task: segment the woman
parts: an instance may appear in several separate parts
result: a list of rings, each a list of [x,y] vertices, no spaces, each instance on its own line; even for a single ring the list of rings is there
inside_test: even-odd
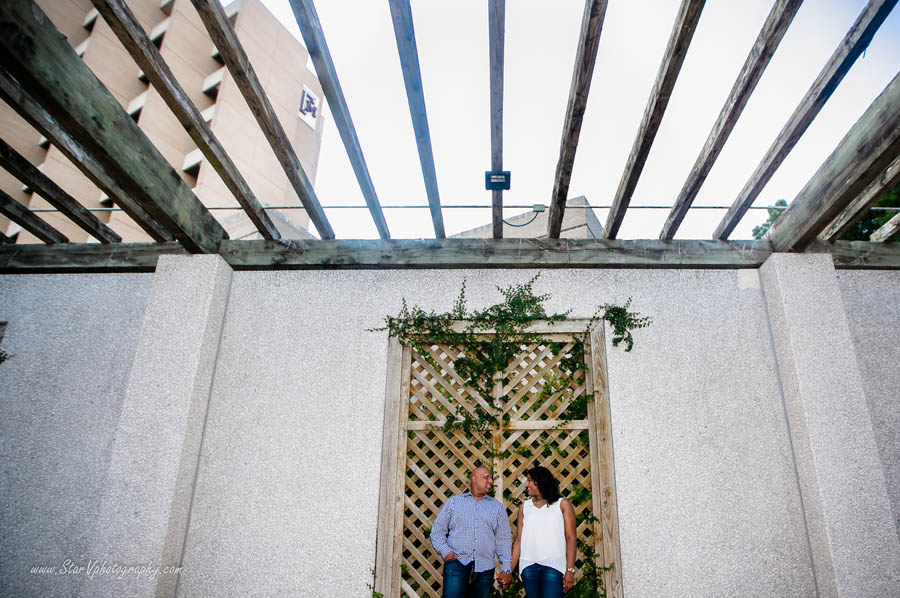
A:
[[[512,568],[519,564],[520,576],[523,582],[527,598],[560,598],[574,586],[576,547],[576,526],[574,509],[569,501],[560,495],[558,482],[546,467],[537,466],[526,471],[526,492],[531,498],[520,507],[517,518],[517,534],[512,550]]]

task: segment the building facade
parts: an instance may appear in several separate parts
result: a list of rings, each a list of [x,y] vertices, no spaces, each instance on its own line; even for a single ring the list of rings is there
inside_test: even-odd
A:
[[[302,206],[280,165],[189,0],[138,0],[127,3],[187,94],[200,111],[263,206]],[[88,0],[40,0],[39,5],[82,58],[206,207],[233,207],[212,212],[233,238],[257,238],[257,231],[219,177],[109,27]],[[324,121],[320,108],[325,99],[304,47],[256,0],[237,0],[226,7],[231,23],[309,179],[315,180]],[[0,137],[88,209],[113,208],[112,202],[57,149],[6,104],[0,105]],[[121,210],[94,212],[126,241],[150,241],[150,237]],[[53,207],[7,172],[0,170],[0,188],[34,211]],[[307,236],[308,217],[302,208],[268,212],[286,238]],[[40,216],[74,242],[92,242],[90,236],[57,212],[39,212]],[[0,229],[21,244],[39,241],[32,235],[0,215]]]

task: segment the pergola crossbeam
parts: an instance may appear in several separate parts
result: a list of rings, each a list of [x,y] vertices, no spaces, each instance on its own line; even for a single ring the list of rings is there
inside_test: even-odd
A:
[[[0,164],[8,171],[42,197],[81,228],[102,243],[113,243],[121,241],[121,237],[97,218],[76,200],[4,141],[0,138]]]
[[[489,0],[488,7],[489,38],[490,88],[490,126],[491,148],[491,171],[503,171],[503,95],[504,73],[505,11],[505,0]],[[502,190],[494,189],[492,193],[492,230],[493,238],[503,238],[503,211]]]
[[[3,66],[29,94],[36,98],[57,122],[83,145],[157,221],[164,226],[191,252],[214,253],[227,234],[112,95],[85,64],[38,6],[32,0],[0,3],[0,28],[5,33],[0,38]]]
[[[313,0],[291,0],[291,5],[307,49],[315,67],[317,76],[325,95],[361,191],[379,235],[383,239],[390,239],[390,233],[363,154],[360,142],[347,105]]]
[[[563,129],[558,160],[554,177],[554,184],[551,196],[548,220],[547,238],[559,239],[575,156],[579,139],[598,50],[600,37],[608,3],[608,0],[586,0],[582,21]]]
[[[715,230],[713,238],[724,240],[728,238],[752,204],[820,111],[856,60],[870,43],[874,35],[896,4],[898,0],[871,0],[857,18],[783,128]]]
[[[892,218],[873,233],[870,237],[870,242],[883,243],[900,233],[900,213],[896,213]]]
[[[603,231],[603,237],[609,239],[616,238],[660,125],[673,89],[704,6],[706,0],[683,0],[675,21],[659,71],[623,173]]]
[[[801,4],[803,0],[776,0],[753,46],[711,131],[670,212],[659,236],[663,240],[673,239],[678,229],[736,124],[747,102],[775,52]]]
[[[769,241],[660,240],[512,239],[349,240],[223,241],[219,254],[235,270],[459,269],[610,268],[670,269],[758,269],[773,252]],[[152,271],[159,255],[187,253],[178,243],[121,243],[104,245],[92,244],[23,245],[0,245],[0,273],[111,272]],[[900,269],[900,246],[894,244],[840,241],[833,243],[814,241],[806,252],[831,254],[837,269]]]
[[[900,155],[887,168],[887,169],[878,176],[830,223],[819,233],[818,238],[825,241],[833,241],[838,239],[860,219],[882,196],[900,183]]]
[[[389,0],[389,4],[414,132],[435,235],[438,239],[445,238],[446,234],[444,228],[432,146],[427,116],[419,61],[414,28],[409,0]]]
[[[48,244],[52,244],[57,243],[64,244],[68,243],[68,238],[53,227],[37,216],[6,193],[0,190],[0,213],[21,226],[36,237]]]
[[[233,195],[262,236],[267,239],[280,239],[280,234],[208,124],[175,77],[157,49],[123,0],[92,0],[94,6],[147,77],[194,142],[216,171],[225,185]]]
[[[249,107],[293,188],[322,239],[334,239],[334,233],[314,190],[311,182],[305,172],[245,52],[233,29],[223,8],[217,0],[191,0],[225,64]]]
[[[898,73],[849,131],[770,229],[768,236],[777,252],[802,249],[811,241],[843,210],[900,156],[900,73]]]
[[[97,186],[154,240],[162,242],[175,240],[172,234],[161,225],[122,188],[113,176],[108,173],[103,166],[91,156],[29,95],[4,71],[0,68],[0,96],[23,118],[39,131],[57,148],[67,157],[69,161]]]

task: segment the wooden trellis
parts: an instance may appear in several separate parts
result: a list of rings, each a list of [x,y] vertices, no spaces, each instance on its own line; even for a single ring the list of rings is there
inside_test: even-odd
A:
[[[467,489],[469,472],[481,464],[494,470],[494,496],[504,501],[514,526],[516,509],[524,498],[524,470],[536,465],[545,465],[558,477],[564,493],[573,502],[578,520],[578,539],[594,546],[599,566],[615,563],[614,569],[605,576],[609,596],[621,596],[620,557],[602,325],[592,329],[585,339],[584,364],[573,373],[563,371],[562,359],[574,346],[576,338],[584,336],[586,321],[570,321],[553,325],[541,324],[534,328],[547,342],[562,343],[563,350],[554,354],[550,346],[540,343],[522,345],[503,373],[498,374],[492,397],[499,409],[495,410],[454,370],[452,363],[462,352],[461,348],[421,342],[422,352],[392,339],[387,383],[381,501],[375,588],[386,596],[440,597],[442,560],[428,542],[429,529],[446,499]],[[477,405],[497,415],[497,426],[486,431],[443,430],[448,414],[456,414],[458,407],[474,416]],[[587,396],[587,418],[570,419],[565,415],[574,400]],[[557,382],[564,378],[573,382],[567,386]]]

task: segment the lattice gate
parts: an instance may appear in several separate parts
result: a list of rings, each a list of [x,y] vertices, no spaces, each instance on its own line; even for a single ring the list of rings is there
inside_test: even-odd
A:
[[[505,501],[514,533],[516,508],[524,498],[524,471],[535,465],[547,466],[559,480],[564,494],[576,508],[578,538],[594,548],[599,566],[620,562],[611,443],[602,326],[597,326],[583,339],[586,322],[577,320],[533,327],[548,343],[522,345],[494,388],[494,401],[499,407],[496,428],[485,432],[444,431],[445,420],[460,407],[474,415],[476,403],[488,410],[492,409],[454,369],[452,363],[460,355],[460,348],[422,342],[422,352],[392,340],[387,386],[380,518],[375,589],[390,597],[440,598],[442,559],[431,547],[427,533],[440,508],[448,498],[467,489],[469,473],[480,464],[490,467],[494,473],[494,496]],[[563,372],[564,357],[580,337],[584,343],[584,362],[573,372]],[[609,597],[621,596],[620,566],[604,575]],[[572,404],[586,402],[586,417],[572,418]],[[574,381],[570,388],[557,388],[562,376]],[[549,343],[563,343],[563,350],[554,354]],[[579,550],[578,567],[580,572],[583,556]]]

